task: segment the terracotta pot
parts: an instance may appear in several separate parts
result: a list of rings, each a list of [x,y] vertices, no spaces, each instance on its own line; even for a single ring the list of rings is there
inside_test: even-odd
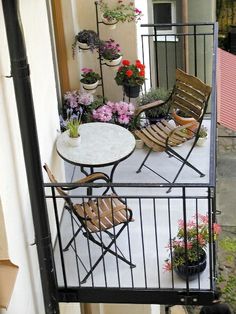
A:
[[[172,116],[174,120],[177,125],[181,125],[185,126],[184,125],[189,123],[193,123],[192,127],[189,127],[190,130],[195,131],[198,127],[199,123],[195,120],[197,119],[191,118],[193,117],[186,118],[179,115],[178,116],[178,112],[174,110],[172,113]],[[194,136],[194,135],[191,131],[187,131],[189,135]]]

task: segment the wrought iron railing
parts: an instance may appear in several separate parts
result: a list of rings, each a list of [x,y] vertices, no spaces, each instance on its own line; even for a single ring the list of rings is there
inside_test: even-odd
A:
[[[185,53],[181,50],[182,66],[177,61],[171,69],[168,57],[162,59],[165,79],[162,83],[159,77],[160,59],[158,54],[156,25],[143,25],[154,30],[154,35],[147,34],[142,37],[143,48],[146,37],[149,42],[147,50],[143,51],[143,59],[146,52],[150,61],[148,68],[153,69],[149,74],[150,87],[164,84],[168,87],[172,85],[171,77],[177,66],[187,70],[186,66],[212,86],[209,115],[210,127],[209,179],[207,183],[189,184],[175,184],[171,186],[172,190],[171,194],[165,194],[170,184],[146,183],[80,184],[70,197],[73,203],[82,203],[88,199],[86,188],[93,188],[93,199],[98,200],[102,195],[99,191],[108,186],[113,188],[126,207],[132,208],[134,221],[129,222],[112,246],[113,250],[120,256],[131,262],[136,267],[131,267],[119,257],[110,254],[102,243],[113,240],[121,226],[112,227],[108,233],[99,231],[95,237],[100,246],[91,240],[85,228],[81,229],[81,222],[67,205],[63,207],[61,197],[56,192],[56,186],[75,187],[72,183],[45,184],[46,197],[49,211],[53,209],[55,218],[51,223],[52,229],[56,224],[57,234],[54,252],[58,283],[59,300],[63,302],[94,302],[158,304],[209,304],[214,298],[215,280],[216,276],[215,245],[212,229],[216,219],[215,189],[216,143],[216,69],[217,24],[211,24],[192,25],[175,24],[176,30],[181,29],[176,36],[173,45],[180,50],[186,47],[186,36],[192,36],[192,42],[189,38],[188,46],[194,55],[187,61]],[[165,260],[169,255],[167,248],[169,242],[176,235],[178,219],[182,219],[185,227],[189,218],[200,214],[208,214],[208,223],[207,266],[203,273],[191,281],[189,277],[184,280],[180,280],[174,271],[167,272],[163,269]],[[203,33],[196,32],[199,27],[212,29]],[[162,41],[164,52],[168,52],[168,42]],[[98,257],[102,256],[97,266],[89,272]],[[187,28],[193,27],[193,34],[188,30],[187,35],[182,31]],[[199,59],[199,43],[203,53],[204,57]],[[187,258],[187,240],[185,235],[185,245]],[[102,223],[98,214],[98,226]],[[205,51],[211,48],[211,54]],[[114,196],[105,196],[105,198],[114,198]],[[170,257],[173,261],[173,249]],[[209,69],[205,66],[210,62]]]

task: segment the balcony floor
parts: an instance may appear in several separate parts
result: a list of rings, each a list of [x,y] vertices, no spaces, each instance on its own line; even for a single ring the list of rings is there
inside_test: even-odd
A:
[[[124,262],[118,261],[118,267],[116,258],[108,253],[85,283],[81,287],[120,287],[149,288],[186,288],[186,282],[182,280],[174,273],[174,280],[172,274],[163,270],[164,261],[168,256],[167,246],[170,232],[172,238],[176,233],[178,220],[183,217],[183,200],[177,196],[181,193],[180,188],[173,188],[170,193],[166,194],[166,188],[126,188],[120,187],[116,189],[117,194],[123,196],[127,195],[158,196],[163,198],[155,199],[156,215],[154,224],[153,199],[142,199],[142,207],[140,211],[139,199],[128,198],[127,204],[133,211],[135,221],[129,224],[129,231],[125,229],[118,239],[117,243],[126,257],[129,256],[127,236],[129,232],[132,261],[137,266],[132,269]],[[135,173],[146,154],[146,149],[136,149],[134,153],[126,160],[120,163],[116,170],[114,178],[114,183],[163,183],[163,180],[144,167],[140,174]],[[189,167],[185,166],[177,182],[182,183],[209,183],[209,136],[206,145],[202,147],[196,147],[193,152],[189,161],[199,167],[206,175],[203,179]],[[148,164],[163,175],[171,180],[178,169],[180,162],[174,158],[169,159],[166,153],[153,153],[148,158]],[[79,286],[80,279],[86,274],[80,262],[76,262],[75,252],[71,248],[62,254],[64,255],[67,280],[67,286]],[[208,208],[208,200],[206,196],[206,188],[186,189],[186,195],[203,196],[197,202],[198,212],[206,215]],[[61,232],[63,246],[69,241],[72,235],[71,218],[66,210],[61,221]],[[81,234],[76,239],[76,245],[84,264],[89,268],[88,240]],[[209,272],[209,265],[206,269],[196,280],[190,282],[190,288],[197,289],[210,289]],[[82,176],[78,167],[74,170],[74,166],[66,164],[66,173],[68,182],[73,176],[76,180]],[[58,242],[55,247],[55,259],[57,263],[58,285],[63,285]],[[189,220],[196,212],[196,199],[188,198],[187,203],[187,216]],[[90,242],[91,260],[95,261],[101,254],[101,249]],[[166,195],[174,197],[169,202],[170,211],[167,210],[167,202]],[[189,143],[177,148],[181,153],[185,151]],[[109,167],[97,169],[98,171],[109,172]],[[204,124],[210,130],[210,121],[206,120]],[[102,240],[110,240],[106,234]],[[158,232],[155,236],[155,227]],[[104,268],[106,273],[104,277]]]

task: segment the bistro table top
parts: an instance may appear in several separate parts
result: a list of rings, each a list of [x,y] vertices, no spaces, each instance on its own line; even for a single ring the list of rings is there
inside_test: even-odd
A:
[[[86,123],[81,125],[79,129],[81,140],[78,146],[74,147],[67,142],[68,134],[69,130],[66,131],[59,135],[56,144],[58,154],[66,161],[75,165],[93,167],[98,167],[111,165],[128,157],[135,150],[135,139],[132,133],[126,129],[120,126],[114,124],[98,122],[94,122],[92,123]]]

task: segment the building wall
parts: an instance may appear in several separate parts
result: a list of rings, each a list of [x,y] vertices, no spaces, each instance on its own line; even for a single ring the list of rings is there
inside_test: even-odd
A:
[[[31,245],[35,240],[25,168],[17,112],[12,79],[4,77],[10,74],[10,64],[1,1],[0,4],[0,36],[1,40],[0,51],[0,123],[1,127],[0,138],[0,195],[2,202],[8,240],[10,259],[20,267],[13,293],[8,310],[0,310],[0,313],[14,314],[18,313],[31,314],[43,314],[44,310],[36,247]],[[42,163],[46,162],[53,167],[53,171],[63,178],[62,164],[55,152],[55,141],[59,127],[58,120],[56,91],[48,25],[46,1],[34,1],[22,0],[19,1],[29,63],[31,71],[31,79],[40,150]],[[55,238],[55,228],[52,228],[52,234]]]

